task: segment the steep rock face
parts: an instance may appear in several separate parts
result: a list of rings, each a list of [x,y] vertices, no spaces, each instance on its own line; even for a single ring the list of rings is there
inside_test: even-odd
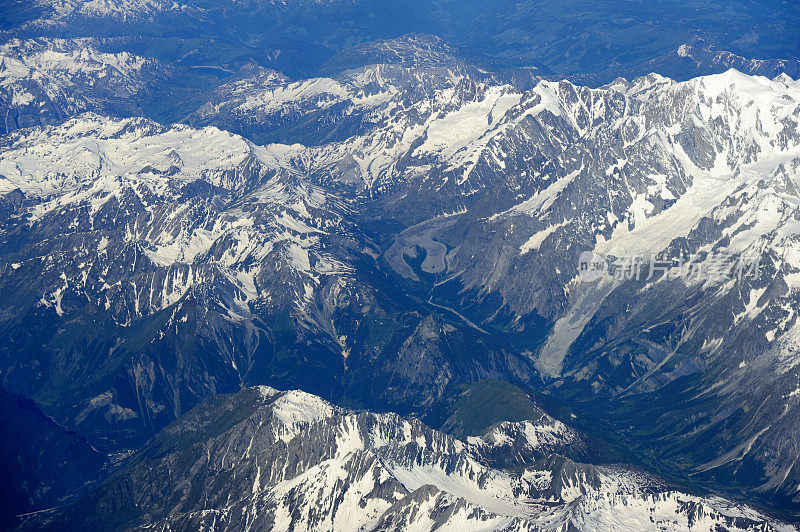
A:
[[[4,355],[6,387],[38,389],[40,401],[57,407],[56,417],[94,426],[99,437],[108,432],[106,425],[137,425],[136,431],[158,428],[208,394],[237,388],[253,374],[259,375],[274,357],[275,335],[307,332],[311,342],[319,324],[329,328],[332,309],[318,308],[311,288],[340,292],[338,298],[324,298],[329,303],[367,305],[374,296],[344,282],[352,268],[341,261],[369,259],[360,243],[353,242],[352,228],[342,216],[346,205],[272,164],[268,153],[217,129],[198,131],[182,126],[168,128],[142,120],[114,121],[86,114],[57,129],[37,130],[36,137],[12,136],[3,160],[3,188],[20,191],[24,205],[4,219],[3,251],[7,259],[3,281],[6,298],[4,317],[9,343]],[[38,350],[43,338],[60,339],[47,354]],[[105,371],[84,371],[89,360],[95,360]],[[321,341],[340,347],[329,333]],[[329,250],[319,239],[338,240]],[[62,386],[67,376],[75,386]],[[265,324],[257,314],[273,320]]]
[[[555,378],[551,391],[560,397],[581,397],[596,411],[607,412],[606,399],[613,398],[616,427],[638,427],[627,432],[645,448],[655,445],[660,460],[669,455],[678,468],[690,467],[694,475],[722,485],[757,486],[780,508],[796,505],[798,479],[793,464],[794,446],[786,444],[796,432],[796,359],[793,346],[796,298],[798,107],[797,84],[785,78],[757,81],[730,73],[683,84],[659,84],[635,95],[645,101],[640,134],[617,143],[606,137],[611,154],[595,148],[584,172],[564,177],[530,200],[489,221],[489,228],[476,223],[472,237],[459,233],[457,241],[477,243],[453,253],[451,271],[463,271],[461,284],[491,303],[484,294],[499,291],[513,316],[532,308],[549,319],[554,309],[562,309],[541,347],[535,353],[537,367]],[[589,250],[619,261],[638,256],[645,264],[640,280],[611,279],[584,284],[575,274],[579,253]],[[715,269],[714,255],[727,257],[729,271],[743,258],[758,259],[758,275],[689,278],[671,262],[678,257],[693,257],[695,272]],[[670,258],[669,273],[648,276],[652,253]],[[485,317],[497,307],[485,309],[461,294],[462,313],[472,306]],[[664,434],[681,434],[681,439],[662,440]]]
[[[134,448],[206,397],[260,383],[311,391],[342,402],[433,417],[430,413],[462,386],[483,379],[504,379],[548,393],[578,423],[618,442],[638,460],[665,473],[800,516],[797,357],[798,111],[796,2],[674,2],[670,4],[548,3],[298,1],[0,0],[0,385],[32,397],[47,415],[107,451]],[[510,425],[495,420],[471,432],[456,415],[436,426],[474,437],[484,460],[518,467],[556,451],[581,459],[585,440],[539,412]],[[396,511],[374,518],[387,527],[415,521],[420,505],[430,509],[431,523],[476,515],[514,527],[493,508],[463,500],[440,487],[390,502]],[[689,254],[695,269],[714,269],[719,254],[759,258],[759,277],[683,276],[676,264]],[[626,257],[642,257],[648,269],[651,253],[661,253],[669,268],[645,279],[612,278]],[[578,257],[587,250],[609,260],[611,274],[591,284],[578,276]],[[676,21],[730,48],[737,56],[675,33]],[[681,84],[648,72],[653,70],[705,76]],[[625,22],[608,48],[593,45],[608,38],[608,18]],[[98,115],[145,116],[194,126],[164,126],[138,118],[108,119]],[[554,81],[553,69],[591,86]],[[678,512],[705,515],[693,502]],[[445,40],[413,33],[422,30],[446,34]]]
[[[461,74],[442,74],[424,90],[402,82],[408,75],[431,76],[431,70],[378,66],[351,71],[340,78],[291,83],[266,70],[232,83],[231,111],[245,104],[267,84],[285,99],[257,101],[254,109],[275,103],[273,117],[293,126],[313,123],[314,110],[341,104],[367,120],[335,141],[310,131],[315,145],[256,144],[212,127],[163,126],[141,119],[114,120],[87,113],[56,127],[21,130],[4,137],[0,164],[3,288],[10,296],[3,308],[2,382],[13,390],[30,392],[48,414],[104,446],[136,445],[207,396],[258,383],[301,386],[327,397],[421,414],[456,384],[494,377],[527,383],[591,413],[609,407],[608,430],[626,432],[639,453],[658,448],[676,474],[690,474],[725,489],[759,489],[765,500],[783,507],[796,504],[795,431],[796,386],[795,326],[800,89],[785,75],[772,80],[730,72],[679,83],[654,75],[595,89],[545,81],[526,91]],[[583,283],[576,268],[584,250],[607,257],[615,274],[622,259],[660,253],[672,261],[691,254],[694,266],[712,267],[711,253],[759,257],[759,277],[689,279],[671,263],[666,273],[637,279],[608,277]],[[86,360],[104,371],[86,373]]]
[[[376,530],[480,527],[492,530],[544,530],[621,526],[670,530],[719,526],[729,530],[793,529],[721,499],[688,495],[672,490],[651,477],[617,466],[589,466],[550,454],[511,473],[499,468],[483,455],[483,441],[468,444],[392,414],[345,411],[306,393],[260,387],[208,399],[165,430],[134,456],[112,478],[47,524],[51,527],[145,527],[159,529],[189,528],[290,530],[295,529]]]
[[[640,441],[645,448],[660,434],[677,432],[685,437],[666,445],[678,466],[721,484],[756,485],[781,506],[797,498],[794,459],[774,458],[793,456],[793,412],[797,405],[796,359],[793,346],[796,298],[800,94],[797,83],[784,75],[772,80],[730,72],[679,83],[654,75],[595,90],[564,83],[543,82],[527,93],[465,80],[404,113],[397,113],[378,131],[340,143],[288,152],[287,164],[300,165],[322,182],[332,179],[347,185],[338,163],[352,156],[361,174],[363,187],[376,195],[367,212],[413,225],[398,235],[383,257],[397,275],[480,331],[502,331],[516,335],[518,352],[525,352],[543,374],[552,378],[551,392],[562,397],[586,398],[593,409],[610,397],[619,399],[619,416],[611,425],[639,427],[650,416],[666,415],[668,419]],[[626,258],[642,259],[644,275],[635,280],[610,275],[595,283],[582,283],[577,271],[579,255],[586,250],[607,256],[617,274]],[[743,278],[706,274],[698,280],[682,274],[673,262],[691,257],[694,272],[718,268],[713,256],[727,256],[729,271],[744,259],[757,260],[759,268]],[[670,259],[666,274],[647,275],[655,254]],[[690,403],[674,417],[662,410],[677,407],[675,389]],[[648,405],[632,418],[625,413],[639,400]],[[701,411],[692,399],[699,394],[707,399]],[[425,249],[420,266],[414,262],[420,249]],[[759,412],[753,423],[744,412]]]
[[[4,308],[3,386],[32,394],[48,413],[104,446],[134,445],[210,394],[235,390],[246,383],[294,382],[333,398],[352,388],[352,395],[367,403],[415,408],[433,402],[451,379],[498,377],[530,378],[534,371],[495,342],[466,354],[457,351],[475,338],[471,328],[454,326],[415,308],[378,271],[379,247],[354,223],[354,204],[281,163],[285,146],[260,147],[215,128],[165,127],[143,119],[112,120],[88,113],[56,127],[15,132],[7,138],[0,170],[5,208],[2,239]],[[416,358],[421,350],[439,362],[420,372]],[[96,363],[101,371],[85,371]]]
[[[632,231],[661,212],[686,212],[672,206],[689,190],[691,201],[704,201],[682,221],[690,227],[679,227],[645,246],[644,251],[661,251],[673,237],[686,236],[693,223],[709,212],[714,200],[703,195],[717,180],[730,193],[741,184],[773,171],[786,173],[797,147],[797,84],[785,77],[770,81],[732,72],[679,84],[654,76],[593,90],[566,83],[543,82],[525,94],[510,87],[494,87],[466,79],[394,114],[373,132],[329,145],[286,152],[287,163],[303,169],[322,182],[363,189],[381,196],[368,206],[370,213],[416,225],[415,233],[430,233],[448,247],[447,267],[431,265],[429,273],[456,272],[465,299],[497,293],[509,311],[522,315],[535,311],[549,320],[564,311],[568,295],[563,288],[573,280],[578,255],[626,228]],[[390,264],[402,277],[415,278],[402,263],[387,255]],[[420,244],[422,234],[406,236],[405,248]],[[452,222],[432,222],[435,216],[452,216]],[[434,248],[423,244],[429,254]]]

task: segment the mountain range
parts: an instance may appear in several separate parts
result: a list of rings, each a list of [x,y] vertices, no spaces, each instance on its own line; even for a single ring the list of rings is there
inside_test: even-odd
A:
[[[483,436],[469,438],[467,443],[392,414],[378,414],[341,409],[314,396],[298,391],[280,392],[267,386],[209,398],[179,421],[167,427],[108,480],[86,494],[74,508],[48,522],[47,516],[36,516],[42,529],[62,530],[95,526],[125,528],[145,526],[149,529],[282,530],[305,529],[365,530],[434,529],[556,530],[617,527],[641,529],[654,526],[677,529],[716,527],[728,530],[751,530],[772,525],[762,514],[713,497],[705,498],[677,492],[645,473],[623,467],[586,465],[542,450],[550,439],[565,443],[573,436],[564,425],[548,417],[532,422],[494,425]],[[526,464],[511,474],[507,468],[522,462]]]
[[[764,38],[763,50],[788,53],[783,60],[752,59],[717,47],[721,36],[706,40],[683,35],[678,46],[652,42],[623,62],[606,55],[599,70],[581,68],[593,55],[557,58],[547,50],[567,50],[559,39],[535,53],[551,60],[514,59],[515,46],[464,32],[459,19],[479,6],[466,3],[441,38],[420,32],[398,35],[362,33],[360,14],[347,30],[328,33],[348,13],[376,14],[377,4],[358,2],[111,3],[94,1],[39,4],[28,12],[8,3],[0,65],[0,387],[2,420],[25,429],[4,439],[3,468],[18,487],[3,502],[3,522],[27,529],[493,529],[500,530],[663,529],[792,530],[800,511],[800,389],[797,312],[800,287],[800,90],[797,56]],[[280,50],[244,38],[265,19],[287,31],[299,24],[310,31]],[[580,269],[586,252],[604,265],[593,279]],[[408,7],[396,31],[437,29],[406,26],[421,6]],[[172,23],[186,30],[179,43],[161,31]],[[322,38],[325,50],[286,58]],[[508,29],[504,39],[525,39]]]

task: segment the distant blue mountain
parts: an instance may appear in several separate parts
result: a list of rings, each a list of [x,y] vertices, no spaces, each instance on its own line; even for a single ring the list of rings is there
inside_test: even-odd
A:
[[[253,59],[297,79],[318,74],[322,65],[339,52],[364,43],[414,33],[439,35],[445,43],[480,57],[492,68],[533,66],[561,77],[592,74],[606,82],[662,55],[671,53],[697,35],[714,48],[747,58],[800,60],[800,3],[765,0],[743,3],[729,0],[597,1],[549,2],[541,0],[509,1],[425,1],[387,2],[380,0],[263,0],[231,1],[188,0],[184,3],[149,0],[119,2],[47,1],[25,6],[14,0],[1,0],[0,5],[0,29],[9,35],[98,36],[113,38],[109,43],[144,55],[194,65],[213,65],[227,68]]]

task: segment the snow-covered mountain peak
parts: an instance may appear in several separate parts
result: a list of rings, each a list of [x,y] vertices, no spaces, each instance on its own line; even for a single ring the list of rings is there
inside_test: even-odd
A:
[[[512,470],[503,469],[504,456],[485,457],[479,451],[414,421],[409,422],[397,416],[339,409],[332,415],[327,404],[303,393],[266,391],[270,397],[280,396],[273,404],[263,405],[264,390],[246,389],[227,397],[203,403],[124,463],[112,483],[97,486],[62,517],[74,520],[81,511],[105,513],[104,506],[122,490],[130,492],[130,502],[125,502],[128,527],[144,522],[166,528],[178,527],[232,529],[267,526],[279,530],[303,529],[368,530],[405,529],[464,529],[547,531],[581,528],[689,529],[698,526],[742,531],[759,527],[787,531],[793,528],[765,517],[752,509],[718,498],[684,494],[650,476],[621,466],[596,466],[578,463],[553,454],[519,464]],[[191,464],[171,477],[171,491],[180,502],[161,505],[151,496],[157,483],[175,462]],[[173,438],[181,433],[193,434],[188,444]],[[215,489],[225,477],[225,490]]]
[[[517,160],[514,169],[507,168],[507,155],[530,149],[554,161],[569,157],[581,144],[592,143],[609,153],[609,168],[618,161],[633,160],[645,145],[678,159],[688,159],[696,168],[712,169],[720,155],[729,168],[789,150],[797,137],[798,83],[754,78],[733,71],[681,83],[656,75],[594,90],[567,82],[541,81],[529,91],[521,92],[511,87],[463,80],[418,96],[409,107],[391,96],[374,110],[379,125],[342,141],[309,148],[305,153],[294,151],[285,162],[327,181],[331,179],[375,191],[392,191],[406,186],[430,188],[434,192],[470,197],[483,188],[489,173],[519,189],[535,186],[537,174],[546,179],[539,168],[527,169]],[[623,145],[609,144],[609,139],[622,135]],[[690,140],[696,130],[699,136],[696,142]],[[459,210],[455,204],[449,210]]]
[[[114,53],[101,52],[96,49],[91,38],[76,39],[32,39],[24,40],[16,38],[5,42],[0,46],[0,61],[5,69],[0,70],[0,86],[42,76],[44,72],[63,74],[65,83],[75,83],[68,75],[90,75],[94,72],[102,71],[107,69],[111,71],[100,75],[115,75],[131,77],[153,60],[140,57],[125,51]]]
[[[274,415],[283,423],[287,431],[293,431],[297,427],[319,422],[333,415],[338,409],[326,401],[316,396],[296,390],[283,393],[272,405]]]
[[[134,309],[125,309],[119,323],[129,323],[131,315],[145,315],[171,305],[194,289],[201,298],[211,283],[225,292],[220,303],[234,322],[251,316],[253,300],[271,303],[277,299],[305,314],[305,327],[325,319],[314,311],[314,291],[325,278],[345,276],[353,269],[345,263],[352,258],[347,243],[334,255],[320,244],[323,239],[338,238],[352,230],[343,217],[349,207],[301,174],[278,166],[276,154],[280,147],[258,147],[239,137],[213,127],[195,129],[184,125],[162,126],[145,119],[113,119],[89,113],[71,119],[61,125],[19,130],[8,137],[0,159],[0,191],[21,194],[26,206],[15,215],[30,225],[33,234],[61,216],[83,242],[79,254],[100,253],[103,261],[132,252],[147,259],[159,286],[144,300],[138,298]],[[40,304],[63,314],[67,306],[61,303],[65,293],[84,298],[109,297],[120,288],[135,287],[138,281],[118,279],[117,288],[107,282],[108,269],[89,274],[88,258],[74,261],[48,262],[47,270],[56,277],[64,277],[63,290],[43,293]],[[154,272],[190,265],[194,272],[178,282],[168,281]]]
[[[87,111],[128,115],[141,113],[135,98],[150,89],[150,84],[166,77],[166,72],[159,62],[124,51],[113,53],[99,51],[93,38],[74,39],[12,39],[0,45],[0,128],[5,132],[41,124],[58,124],[68,117]]]
[[[780,135],[782,127],[792,126],[784,123],[787,119],[796,125],[798,108],[800,101],[800,82],[785,78],[770,79],[763,77],[746,75],[733,68],[723,73],[706,76],[679,83],[665,78],[646,77],[635,80],[627,92],[648,107],[660,107],[675,106],[685,114],[671,114],[666,117],[679,120],[693,118],[706,123],[706,127],[714,127],[713,120],[720,119],[738,129],[757,128],[752,133],[776,137]],[[731,134],[742,134],[742,131],[731,130]],[[670,124],[661,124],[669,130]],[[773,137],[772,142],[778,141]]]
[[[37,3],[46,11],[45,16],[26,24],[28,28],[55,26],[73,23],[76,19],[91,20],[110,20],[118,23],[132,20],[142,17],[152,17],[157,14],[172,11],[178,12],[190,9],[187,5],[170,0],[41,0]]]
[[[242,138],[212,127],[198,130],[182,125],[165,127],[144,119],[112,119],[89,113],[70,119],[61,126],[14,132],[7,141],[0,167],[2,178],[0,189],[7,191],[18,189],[29,195],[43,197],[64,193],[100,178],[141,179],[160,181],[204,178],[216,186],[232,186],[222,176],[256,155],[250,144]]]

